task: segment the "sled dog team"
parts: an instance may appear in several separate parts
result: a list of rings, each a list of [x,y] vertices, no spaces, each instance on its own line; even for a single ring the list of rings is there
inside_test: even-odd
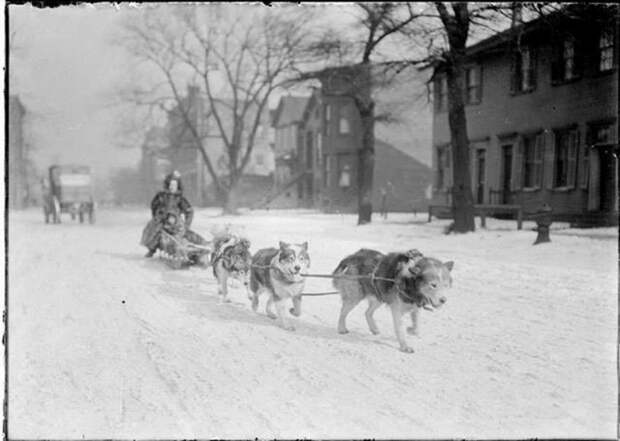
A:
[[[362,249],[344,258],[333,271],[333,285],[341,295],[342,305],[338,321],[338,333],[347,333],[346,317],[364,298],[369,302],[365,315],[371,333],[378,334],[379,330],[373,318],[374,312],[384,303],[391,309],[395,332],[402,352],[414,352],[406,343],[403,318],[407,313],[411,318],[411,326],[406,329],[409,334],[417,335],[418,313],[420,308],[431,310],[438,308],[446,302],[445,291],[452,286],[451,272],[454,262],[442,262],[436,259],[424,256],[417,250],[384,254],[370,249]],[[256,313],[259,303],[259,296],[263,293],[269,294],[265,309],[267,316],[276,320],[281,327],[287,330],[294,330],[294,325],[290,322],[288,313],[298,317],[301,313],[301,301],[305,283],[304,275],[310,267],[310,259],[307,242],[296,244],[280,242],[278,248],[264,248],[251,255],[249,240],[231,235],[216,237],[213,243],[214,250],[211,256],[211,264],[218,283],[218,294],[222,302],[227,302],[227,280],[232,278],[242,282],[246,287],[252,308]],[[286,304],[289,298],[294,306],[287,311]],[[275,304],[276,314],[272,309]]]

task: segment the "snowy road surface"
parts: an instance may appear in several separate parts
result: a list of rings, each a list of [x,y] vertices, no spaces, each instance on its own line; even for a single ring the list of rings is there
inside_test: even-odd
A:
[[[426,224],[424,215],[394,215],[364,227],[355,227],[355,217],[294,212],[260,212],[232,218],[216,217],[213,211],[198,211],[193,227],[204,235],[213,225],[231,223],[248,235],[253,250],[285,241],[309,241],[313,273],[331,272],[343,256],[365,246],[385,251],[417,248],[429,256],[455,261],[454,286],[443,310],[421,313],[421,337],[407,336],[416,353],[399,353],[388,308],[383,307],[375,314],[382,334],[374,336],[367,331],[362,304],[349,315],[349,335],[336,334],[339,297],[306,298],[295,332],[283,331],[264,315],[264,297],[258,315],[252,312],[242,288],[231,289],[232,304],[219,305],[211,269],[170,270],[161,260],[146,260],[138,243],[148,210],[101,211],[96,225],[80,225],[66,219],[62,225],[44,225],[39,210],[10,213],[9,296],[9,436],[13,438],[186,438],[307,437],[311,438],[548,437],[616,437],[617,406],[616,355],[617,316],[617,236],[612,228],[594,237],[573,235],[571,230],[552,232],[552,243],[532,247],[535,236],[527,222],[523,231],[515,231],[515,222],[489,221],[489,230],[458,236],[440,235],[444,220]],[[331,290],[329,280],[315,279],[307,283],[307,291]]]

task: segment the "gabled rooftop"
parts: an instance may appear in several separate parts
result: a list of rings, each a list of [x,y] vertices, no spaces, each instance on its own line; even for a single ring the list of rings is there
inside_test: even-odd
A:
[[[282,96],[275,112],[275,116],[273,122],[273,127],[281,127],[295,123],[302,122],[303,114],[309,100],[309,97],[288,96]]]

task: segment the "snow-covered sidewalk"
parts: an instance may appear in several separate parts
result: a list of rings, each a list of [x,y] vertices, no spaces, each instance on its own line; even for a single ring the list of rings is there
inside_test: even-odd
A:
[[[9,438],[307,438],[556,437],[615,437],[618,393],[616,367],[618,307],[617,238],[616,230],[571,230],[558,224],[551,234],[552,243],[532,246],[536,235],[527,222],[519,232],[514,222],[488,219],[488,229],[471,234],[444,236],[441,232],[447,221],[426,222],[426,215],[390,214],[389,218],[358,228],[353,215],[327,215],[304,211],[253,212],[239,217],[218,217],[213,210],[198,211],[193,228],[204,235],[216,225],[230,224],[250,238],[253,252],[281,241],[309,242],[313,273],[330,273],[342,257],[364,246],[386,251],[414,248],[442,260],[455,260],[454,287],[445,306],[436,313],[421,313],[421,337],[409,337],[416,353],[399,353],[387,307],[375,314],[382,333],[375,337],[367,331],[362,304],[350,314],[348,336],[335,332],[340,303],[337,296],[306,298],[294,333],[282,330],[263,314],[264,297],[258,315],[252,312],[243,289],[231,289],[232,304],[219,305],[211,269],[170,270],[161,260],[145,260],[139,239],[148,211],[101,211],[96,225],[82,225],[66,220],[60,225],[44,225],[40,211],[9,213]],[[306,291],[332,290],[327,279],[308,280]]]

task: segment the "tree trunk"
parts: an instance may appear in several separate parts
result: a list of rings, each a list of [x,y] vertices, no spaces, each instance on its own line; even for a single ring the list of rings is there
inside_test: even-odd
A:
[[[447,76],[449,99],[449,123],[451,136],[453,173],[452,202],[454,214],[454,223],[452,231],[459,233],[475,231],[473,196],[471,186],[469,145],[464,100],[464,65],[462,56],[454,56],[452,64],[448,69]]]
[[[374,106],[370,106],[370,109],[365,109],[361,112],[362,136],[362,143],[359,151],[358,174],[358,225],[370,223],[372,218],[372,200],[374,161]]]
[[[237,190],[238,183],[236,179],[233,181],[231,181],[230,186],[223,190],[222,198],[222,202],[223,214],[235,215],[238,214],[237,209]]]
[[[448,66],[447,77],[449,100],[449,123],[451,136],[453,172],[452,203],[454,215],[454,223],[451,230],[458,233],[475,231],[473,196],[471,187],[469,143],[464,101],[465,81],[465,75],[464,56],[453,51],[452,61]]]
[[[374,130],[375,115],[374,110],[375,104],[372,98],[372,93],[371,68],[369,63],[363,63],[360,67],[358,82],[360,87],[359,96],[356,102],[360,115],[362,131],[361,147],[359,151],[358,166],[358,225],[370,223],[372,219],[372,196],[373,184],[375,143]]]

